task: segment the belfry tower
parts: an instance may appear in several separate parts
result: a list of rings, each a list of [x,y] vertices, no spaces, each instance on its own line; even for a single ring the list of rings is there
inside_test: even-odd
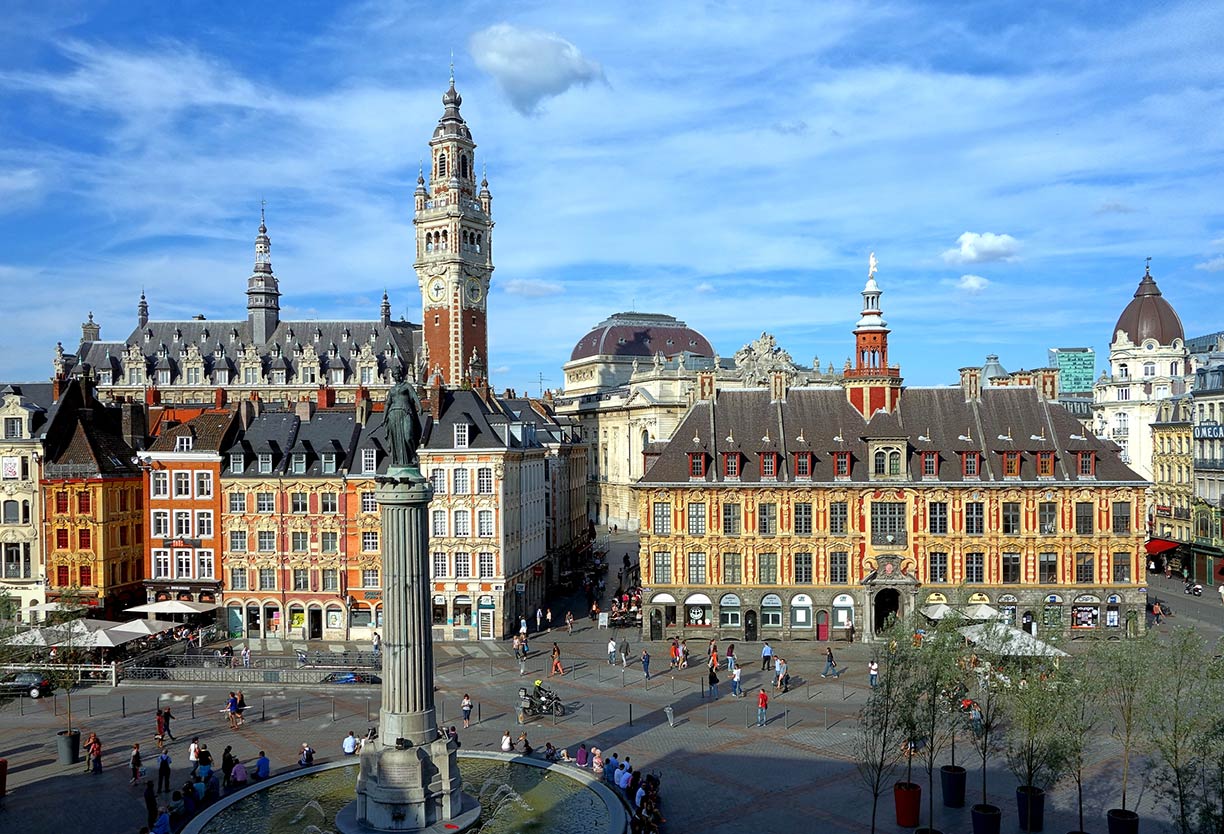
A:
[[[889,366],[887,359],[889,329],[882,315],[880,300],[882,292],[875,279],[878,263],[873,252],[869,261],[869,275],[863,291],[863,311],[854,331],[856,339],[855,357],[851,366],[846,368],[843,374],[843,383],[850,403],[868,420],[878,410],[893,411],[901,395],[902,383],[899,366]]]
[[[452,70],[449,88],[443,96],[444,112],[430,141],[431,161],[428,188],[423,169],[419,174],[415,196],[416,258],[414,265],[422,297],[423,313],[423,337],[427,364],[423,377],[427,381],[437,372],[443,385],[457,386],[488,378],[487,300],[493,267],[491,256],[491,195],[485,178],[476,186],[473,136],[460,113],[462,98],[455,88]]]

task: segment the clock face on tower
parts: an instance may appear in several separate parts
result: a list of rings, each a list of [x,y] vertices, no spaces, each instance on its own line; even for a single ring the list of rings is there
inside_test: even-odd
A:
[[[446,286],[444,281],[440,278],[434,278],[429,285],[428,291],[430,299],[436,302],[442,300],[444,296]]]
[[[467,282],[465,291],[468,300],[472,303],[477,303],[481,300],[483,293],[483,288],[479,279],[473,278],[469,278]]]

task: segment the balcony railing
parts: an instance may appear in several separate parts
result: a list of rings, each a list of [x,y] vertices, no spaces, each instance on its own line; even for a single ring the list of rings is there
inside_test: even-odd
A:
[[[1194,466],[1196,470],[1208,470],[1219,471],[1224,470],[1224,458],[1200,458],[1196,457],[1194,460]]]

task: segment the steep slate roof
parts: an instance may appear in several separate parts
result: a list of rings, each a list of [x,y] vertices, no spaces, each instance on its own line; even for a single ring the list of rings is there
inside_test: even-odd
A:
[[[253,418],[245,429],[239,428],[230,444],[222,451],[226,457],[241,452],[244,456],[244,468],[239,472],[231,468],[232,460],[225,460],[226,474],[232,476],[266,477],[270,475],[290,475],[294,477],[318,477],[328,473],[322,472],[322,454],[335,454],[337,472],[344,471],[354,448],[360,428],[356,421],[356,409],[351,406],[316,411],[306,422],[293,411],[266,411]],[[292,454],[305,454],[305,473],[292,475],[290,465]],[[259,454],[272,454],[272,473],[260,473],[258,467]]]
[[[40,431],[49,423],[58,407],[58,402],[53,399],[54,385],[50,383],[0,383],[0,402],[10,395],[24,399],[30,412],[30,432],[32,437],[37,437]]]
[[[208,412],[179,425],[163,429],[159,436],[149,448],[149,452],[175,452],[178,437],[192,437],[192,452],[219,452],[227,444],[230,433],[236,422],[236,412],[232,410]]]
[[[69,381],[62,392],[53,417],[46,424],[46,431],[44,471],[48,477],[134,476],[141,472],[135,461],[135,451],[123,440],[122,413],[119,407],[105,405],[90,397],[86,399],[78,381]]]
[[[768,389],[730,389],[718,392],[716,402],[697,401],[642,479],[642,484],[702,482],[689,477],[689,452],[702,452],[713,457],[705,482],[723,482],[721,454],[736,451],[744,456],[737,483],[760,483],[760,454],[773,451],[783,456],[776,483],[835,482],[833,452],[850,452],[851,468],[850,482],[910,483],[934,481],[921,477],[921,452],[939,453],[938,482],[1003,483],[1001,452],[1021,451],[1021,481],[1037,482],[1035,451],[1055,451],[1055,477],[1040,479],[1040,483],[1078,481],[1072,451],[1093,451],[1097,454],[1096,476],[1087,482],[1143,483],[1143,479],[1120,460],[1117,445],[1087,434],[1077,419],[1055,402],[1042,400],[1034,388],[1009,387],[984,389],[979,401],[966,401],[960,387],[905,388],[895,413],[876,412],[868,422],[849,404],[841,387],[790,388],[784,402],[772,402]],[[909,481],[871,480],[868,441],[904,439],[908,457]],[[984,457],[979,479],[964,479],[959,456],[961,451],[978,451]],[[812,478],[794,479],[792,454],[810,451],[814,456]]]

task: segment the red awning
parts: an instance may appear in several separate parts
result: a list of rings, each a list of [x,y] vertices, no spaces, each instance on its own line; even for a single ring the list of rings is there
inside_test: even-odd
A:
[[[1153,538],[1146,543],[1146,550],[1149,555],[1157,555],[1173,549],[1179,546],[1181,542]]]

